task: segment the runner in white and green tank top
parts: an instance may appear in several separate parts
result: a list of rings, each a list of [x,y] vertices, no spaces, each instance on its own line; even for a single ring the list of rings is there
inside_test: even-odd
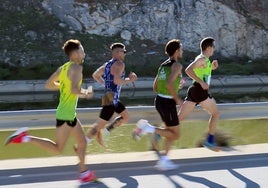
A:
[[[165,51],[170,58],[160,65],[158,72],[155,78],[153,87],[157,95],[155,99],[155,106],[165,126],[164,128],[161,128],[150,125],[147,120],[140,119],[137,124],[137,129],[134,130],[133,134],[135,138],[148,133],[155,133],[152,142],[153,150],[157,151],[159,159],[155,167],[160,170],[171,170],[177,168],[177,165],[172,162],[168,157],[169,150],[172,145],[174,141],[178,139],[180,134],[179,126],[179,122],[177,112],[177,105],[181,105],[182,102],[178,95],[180,85],[181,77],[182,65],[178,62],[182,57],[183,52],[181,43],[178,39],[173,39],[166,44]],[[165,137],[165,144],[163,153],[159,154],[159,148],[157,142],[159,140],[160,136]]]
[[[166,86],[167,82],[168,79],[171,73],[171,67],[175,61],[171,59],[168,59],[168,60],[161,64],[161,66],[159,67],[157,75],[158,75],[157,84],[157,91],[156,91],[159,96],[162,96],[168,98],[173,98],[170,93]],[[177,93],[179,92],[179,88],[181,79],[181,75],[174,80],[174,84],[175,92]]]

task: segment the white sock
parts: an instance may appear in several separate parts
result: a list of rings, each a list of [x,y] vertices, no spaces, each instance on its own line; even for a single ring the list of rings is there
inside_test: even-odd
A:
[[[168,156],[167,155],[163,155],[162,157],[161,155],[161,160],[166,161],[170,160]]]
[[[22,138],[22,142],[25,143],[30,142],[31,138],[29,136],[25,136]]]
[[[91,141],[91,139],[86,136],[86,138],[85,136],[87,144],[89,144]]]
[[[110,133],[105,127],[103,130],[104,135],[109,135]]]
[[[80,177],[82,178],[87,176],[90,172],[90,170],[87,170],[87,171],[80,173]]]

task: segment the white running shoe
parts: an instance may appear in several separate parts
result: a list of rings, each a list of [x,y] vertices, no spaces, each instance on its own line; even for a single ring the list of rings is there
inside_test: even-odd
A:
[[[174,170],[178,168],[180,166],[176,164],[175,164],[170,160],[159,160],[155,166],[156,169],[160,171],[165,171]]]
[[[146,135],[144,134],[150,133],[150,127],[151,129],[150,125],[147,120],[141,119],[137,122],[136,127],[137,125],[136,129],[134,129],[132,134],[133,138],[133,139],[137,140],[141,138],[141,136]]]

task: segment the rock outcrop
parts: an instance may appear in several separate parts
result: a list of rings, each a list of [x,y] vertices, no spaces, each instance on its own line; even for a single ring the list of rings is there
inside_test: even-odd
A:
[[[268,15],[268,0],[247,0],[235,1],[213,0],[144,0],[108,1],[86,0],[63,0],[59,1],[53,0],[43,0],[42,4],[45,9],[52,14],[56,15],[61,21],[72,27],[74,31],[105,36],[112,36],[118,33],[125,40],[130,43],[133,38],[153,40],[156,43],[165,43],[168,39],[177,38],[181,39],[186,50],[193,51],[197,51],[199,42],[202,37],[208,36],[212,36],[217,40],[216,47],[219,53],[225,57],[242,57],[246,56],[253,59],[267,57],[268,53]],[[28,33],[31,37],[35,37],[34,33]]]
[[[59,66],[67,59],[60,47],[66,39],[73,38],[81,39],[87,52],[86,61],[92,70],[110,56],[108,49],[109,44],[116,40],[125,42],[128,46],[128,59],[131,63],[132,68],[139,67],[141,72],[145,66],[157,67],[154,62],[159,62],[164,58],[163,45],[168,40],[174,38],[180,38],[186,52],[183,61],[187,64],[199,51],[199,43],[202,37],[209,36],[215,37],[217,52],[228,59],[236,57],[232,62],[242,59],[249,62],[254,62],[253,59],[267,59],[268,55],[268,0],[242,0],[236,1],[214,0],[117,0],[110,1],[106,0],[26,0],[20,1],[2,0],[0,4],[1,45],[0,50],[0,74],[2,79],[9,79],[15,74],[19,78],[24,74],[21,68],[29,69],[46,75]]]

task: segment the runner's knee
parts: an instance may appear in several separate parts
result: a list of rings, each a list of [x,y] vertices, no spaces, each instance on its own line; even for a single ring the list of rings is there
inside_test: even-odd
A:
[[[179,131],[177,130],[170,130],[172,133],[170,137],[168,138],[170,141],[174,141],[178,139],[179,139],[180,135]]]
[[[129,114],[127,113],[123,113],[125,114],[121,114],[122,119],[120,121],[123,123],[127,123],[129,120]]]
[[[178,131],[175,131],[174,134],[173,139],[175,140],[179,139],[180,135]]]
[[[77,147],[78,149],[82,149],[85,150],[87,146],[86,140],[84,139],[82,140],[77,143]]]

